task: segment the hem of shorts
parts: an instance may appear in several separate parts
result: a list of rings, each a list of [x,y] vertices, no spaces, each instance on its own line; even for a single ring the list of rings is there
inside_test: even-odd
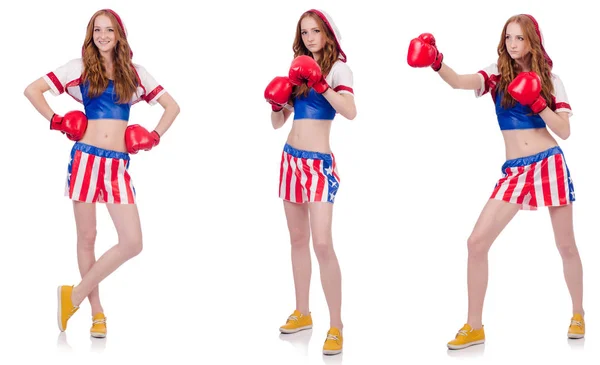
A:
[[[133,205],[137,204],[137,201],[135,201],[131,203],[120,202],[118,203],[112,202],[98,201],[92,202],[88,202],[81,200],[71,198],[67,196],[64,196],[70,200],[84,203],[93,204],[104,204],[123,205]]]
[[[282,200],[293,203],[297,204],[314,203],[327,203],[334,204],[334,202],[328,201],[313,201],[307,200],[309,201],[298,202],[287,199],[286,199],[283,197],[278,197]]]
[[[521,208],[521,210],[535,210],[543,208],[557,207],[566,206],[575,202],[576,200],[572,199],[574,200],[568,200],[565,204],[549,205],[535,205],[537,206],[528,205],[532,208],[524,209],[526,208]],[[524,203],[516,203],[504,200],[505,199],[499,198],[490,197],[489,199],[492,200],[496,200],[505,202],[511,204],[518,205],[516,206],[522,207]]]

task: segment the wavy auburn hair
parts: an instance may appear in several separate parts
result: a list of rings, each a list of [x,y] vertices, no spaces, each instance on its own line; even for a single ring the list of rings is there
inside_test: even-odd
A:
[[[530,52],[530,69],[536,73],[541,79],[542,89],[541,94],[549,106],[552,105],[552,94],[554,90],[551,78],[551,67],[546,60],[542,47],[541,40],[536,31],[536,26],[530,17],[523,14],[510,17],[504,26],[499,44],[497,49],[499,58],[497,63],[500,76],[498,84],[498,88],[502,93],[502,106],[506,108],[514,106],[516,102],[507,91],[508,86],[522,70],[519,70],[519,66],[511,57],[506,48],[506,33],[508,25],[513,22],[520,25],[523,33],[525,43]]]
[[[116,44],[114,48],[114,84],[115,92],[118,98],[118,102],[124,104],[129,103],[138,86],[137,75],[134,69],[131,58],[132,53],[126,38],[125,30],[122,28],[114,14],[108,10],[104,9],[98,11],[93,15],[88,24],[82,51],[83,55],[83,70],[82,81],[86,81],[90,84],[88,93],[89,97],[96,97],[101,95],[108,85],[109,81],[103,59],[99,51],[94,42],[94,26],[96,18],[102,15],[106,16],[110,19],[115,35]]]
[[[312,53],[305,47],[302,37],[301,23],[304,18],[310,17],[316,21],[319,29],[325,37],[325,45],[321,51],[323,54],[318,63],[322,74],[325,78],[329,73],[334,63],[338,60],[339,52],[335,41],[335,37],[332,33],[329,28],[317,14],[307,11],[300,18],[297,24],[295,37],[293,45],[294,57],[295,58],[302,55],[307,55],[312,57]],[[310,89],[306,84],[303,84],[298,86],[294,86],[294,90],[292,94],[292,101],[295,96],[303,95],[307,96]]]

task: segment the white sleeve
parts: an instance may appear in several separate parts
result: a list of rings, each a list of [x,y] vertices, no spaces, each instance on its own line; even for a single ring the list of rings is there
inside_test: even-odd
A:
[[[552,80],[554,88],[554,104],[552,109],[557,113],[562,112],[567,112],[569,117],[573,115],[564,86],[560,78],[556,75],[552,73]]]
[[[476,97],[480,97],[495,89],[500,76],[498,71],[497,64],[495,63],[477,72],[479,73],[481,81],[481,85],[480,88],[474,91]]]
[[[338,60],[333,66],[326,80],[329,84],[333,90],[341,94],[350,94],[354,95],[353,88],[353,74],[349,66],[345,62]]]
[[[143,66],[135,64],[134,66],[139,77],[141,85],[138,87],[141,87],[141,95],[138,96],[142,97],[149,105],[155,105],[157,101],[166,91],[154,78]]]
[[[50,72],[43,76],[43,78],[50,87],[51,92],[55,97],[63,93],[67,87],[68,83],[81,77],[82,67],[82,62],[81,58],[71,60],[65,64]]]

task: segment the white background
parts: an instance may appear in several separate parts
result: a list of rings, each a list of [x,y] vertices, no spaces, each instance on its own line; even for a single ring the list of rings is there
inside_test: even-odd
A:
[[[518,363],[554,359],[584,364],[600,357],[598,262],[600,237],[597,208],[600,203],[597,140],[598,32],[592,12],[578,2],[508,0],[494,6],[492,2],[431,0],[420,4],[376,1],[241,1],[195,2],[84,1],[16,2],[3,14],[2,100],[4,140],[0,145],[3,166],[0,241],[0,311],[0,362],[18,364],[27,361],[122,364],[155,359],[176,363],[349,364],[433,363]],[[133,156],[130,171],[137,191],[145,245],[143,253],[124,265],[99,286],[108,323],[106,340],[90,340],[91,313],[87,300],[71,320],[66,334],[60,335],[56,323],[56,286],[78,283],[75,229],[71,202],[62,195],[72,141],[52,130],[22,94],[27,84],[79,55],[90,15],[104,6],[118,11],[128,29],[135,62],[144,65],[181,105],[181,113],[156,149]],[[588,326],[586,340],[567,342],[566,334],[572,307],[546,209],[519,213],[490,251],[490,278],[484,311],[487,345],[448,353],[446,344],[466,320],[466,240],[498,177],[504,158],[503,144],[490,96],[476,100],[472,91],[451,90],[431,69],[411,69],[405,61],[409,41],[423,32],[433,32],[446,63],[460,73],[473,73],[496,61],[496,49],[505,20],[517,13],[533,13],[542,28],[546,47],[565,86],[573,110],[571,138],[559,142],[565,152],[576,188],[575,219],[576,236],[584,267],[584,304]],[[286,221],[278,194],[279,160],[290,125],[274,132],[262,91],[273,77],[287,74],[296,23],[302,12],[314,7],[328,11],[342,32],[342,45],[353,73],[358,116],[351,122],[337,115],[331,139],[342,180],[334,211],[334,244],[343,272],[344,355],[324,359],[320,352],[330,322],[314,259],[311,294],[314,330],[281,339],[278,330],[295,307]],[[116,243],[117,237],[104,205],[98,206],[97,256]],[[154,129],[163,109],[142,103],[133,107],[130,122]],[[56,97],[46,94],[51,106],[59,114],[83,107],[66,95]]]

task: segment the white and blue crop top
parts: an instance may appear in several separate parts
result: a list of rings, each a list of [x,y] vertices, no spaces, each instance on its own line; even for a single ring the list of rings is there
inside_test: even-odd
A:
[[[306,97],[301,95],[294,98],[293,105],[293,109],[287,105],[286,108],[294,111],[294,120],[306,119],[327,120],[333,120],[336,114],[336,110],[332,107],[324,96],[316,92],[311,88]],[[353,74],[351,70],[345,62],[338,60],[332,67],[326,78],[328,85],[335,91],[342,94],[344,93],[353,94]]]
[[[498,122],[501,130],[531,129],[538,128],[545,128],[546,124],[538,114],[533,114],[531,108],[516,102],[514,106],[510,108],[503,108],[501,102],[504,94],[496,89],[500,78],[497,66],[497,64],[493,64],[478,72],[481,77],[481,87],[475,91],[475,97],[481,97],[489,92],[494,102]],[[556,112],[565,112],[569,114],[569,118],[573,114],[562,82],[557,75],[552,74],[552,80],[554,88],[553,100],[549,107]]]
[[[114,91],[114,82],[111,80],[103,93],[99,97],[91,98],[88,97],[88,89],[89,85],[81,79],[83,68],[82,58],[74,59],[43,76],[50,88],[51,93],[56,96],[65,92],[76,100],[84,105],[85,112],[88,120],[101,119],[117,119],[129,121],[129,112],[131,105],[143,100],[151,105],[155,105],[159,98],[167,91],[141,66],[134,63],[133,66],[136,73],[138,86],[129,103],[125,104],[118,104],[118,97]]]

